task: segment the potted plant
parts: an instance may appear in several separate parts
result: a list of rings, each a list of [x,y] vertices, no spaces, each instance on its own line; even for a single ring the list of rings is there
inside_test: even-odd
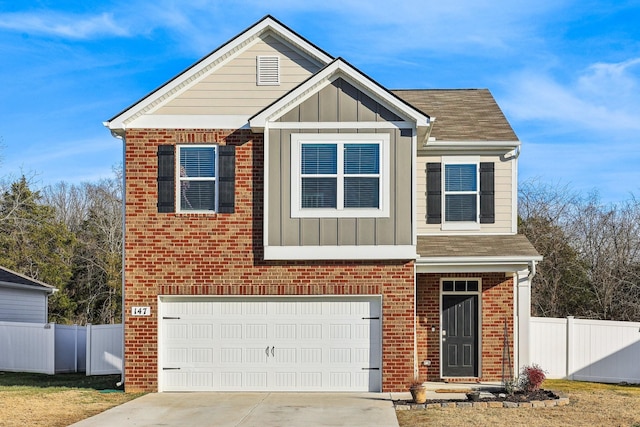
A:
[[[422,404],[426,402],[427,398],[427,389],[422,380],[421,382],[417,376],[410,383],[409,390],[412,396],[414,402],[418,404]]]

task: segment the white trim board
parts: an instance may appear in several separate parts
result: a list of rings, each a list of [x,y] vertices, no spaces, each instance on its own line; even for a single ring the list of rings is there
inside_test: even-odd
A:
[[[264,259],[267,260],[416,260],[416,247],[412,245],[395,245],[365,246],[350,245],[346,246],[264,246]]]

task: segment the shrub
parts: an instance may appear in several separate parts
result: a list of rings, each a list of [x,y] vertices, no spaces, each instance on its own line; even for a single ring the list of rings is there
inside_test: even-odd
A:
[[[530,392],[534,391],[539,390],[543,382],[546,378],[546,373],[538,364],[533,364],[529,366],[524,366],[521,371],[519,379],[520,387],[525,391]]]

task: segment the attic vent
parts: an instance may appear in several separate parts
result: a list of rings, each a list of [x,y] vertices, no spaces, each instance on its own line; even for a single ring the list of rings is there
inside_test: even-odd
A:
[[[278,56],[257,56],[257,85],[280,85],[280,62]]]

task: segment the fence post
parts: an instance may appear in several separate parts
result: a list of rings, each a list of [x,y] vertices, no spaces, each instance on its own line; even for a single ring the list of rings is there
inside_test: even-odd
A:
[[[47,340],[48,340],[47,351],[49,353],[47,370],[47,374],[54,375],[56,366],[56,350],[55,352],[56,344],[55,333],[56,325],[53,321],[52,323],[45,324],[44,328],[49,330]]]
[[[566,379],[573,380],[574,376],[575,357],[574,356],[575,352],[574,337],[575,339],[574,324],[575,316],[567,316],[566,330],[567,342],[566,340],[567,352],[566,375]]]
[[[86,328],[86,341],[85,358],[86,372],[86,376],[90,376],[91,374],[91,345],[92,325],[89,323],[87,323]]]
[[[74,373],[78,373],[78,325],[74,323]]]

